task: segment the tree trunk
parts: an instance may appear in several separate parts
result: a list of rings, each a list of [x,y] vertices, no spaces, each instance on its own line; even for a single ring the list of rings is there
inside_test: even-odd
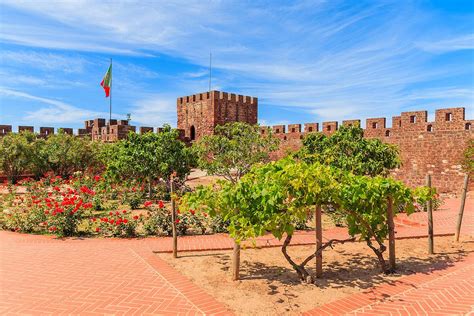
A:
[[[387,220],[388,224],[389,246],[389,268],[391,272],[394,272],[396,268],[395,241],[395,228],[394,221],[393,206],[393,202],[391,197],[388,198],[387,209]]]
[[[301,280],[307,283],[312,283],[314,282],[312,278],[303,266],[296,264],[287,253],[287,247],[290,243],[292,238],[292,235],[287,235],[282,246],[282,252],[284,256],[297,273],[300,279]]]
[[[170,190],[171,196],[172,220],[172,224],[173,244],[173,257],[177,259],[177,233],[176,222],[177,218],[175,202],[173,197],[174,189],[174,184],[173,177],[171,177]]]
[[[321,278],[322,276],[322,251],[317,251],[321,248],[322,244],[322,232],[321,211],[321,206],[317,204],[316,208],[315,217],[315,222],[316,244],[316,278]]]
[[[457,221],[455,236],[455,241],[459,243],[459,239],[461,228],[463,216],[467,191],[468,186],[469,182],[469,174],[466,174],[464,180],[464,184],[462,193],[461,202],[460,208]]]
[[[240,269],[240,244],[234,241],[233,251],[232,270],[232,280],[236,281],[240,279],[240,273],[239,275]]]
[[[434,251],[434,238],[433,225],[432,204],[431,200],[428,200],[427,205],[428,226],[428,253],[433,255]],[[429,173],[426,177],[426,186],[430,188],[431,188],[431,176]]]
[[[378,249],[372,245],[370,238],[367,238],[366,241],[367,245],[373,250],[377,257],[378,258],[380,267],[382,272],[386,274],[389,274],[390,272],[388,268],[387,267],[385,260],[383,256],[383,253],[386,249],[384,245],[383,244],[379,244],[380,248]]]
[[[148,179],[148,196],[150,200],[152,196],[152,183],[151,183],[152,181],[150,176]]]

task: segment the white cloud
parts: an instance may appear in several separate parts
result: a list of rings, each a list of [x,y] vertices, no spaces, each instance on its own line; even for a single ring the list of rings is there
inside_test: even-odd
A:
[[[207,90],[208,51],[213,51],[214,89],[231,87],[236,92],[258,96],[261,102],[281,107],[292,107],[315,116],[315,119],[329,120],[363,116],[377,111],[378,116],[396,113],[410,102],[419,102],[424,99],[421,93],[406,93],[407,88],[418,83],[440,80],[466,73],[469,69],[461,65],[429,65],[431,56],[449,51],[473,49],[473,34],[460,34],[455,37],[447,37],[449,29],[437,32],[441,27],[438,18],[407,2],[342,3],[338,1],[299,1],[281,5],[256,1],[252,3],[235,1],[172,1],[137,3],[124,2],[60,1],[37,2],[5,0],[3,6],[32,18],[15,20],[6,15],[0,33],[0,41],[37,47],[117,54],[152,56],[165,53],[199,66],[196,72],[184,71],[173,78],[176,95],[170,92],[153,94],[137,102],[129,110],[137,121],[155,126],[167,121],[175,122],[175,97]],[[139,66],[117,64],[117,70],[126,73],[136,72],[137,76],[149,79],[161,77],[154,72]],[[465,91],[473,86],[468,82],[451,91],[462,100],[473,100]],[[440,93],[425,91],[435,98],[450,101]],[[121,85],[140,85],[124,78]],[[151,91],[150,87],[142,86],[144,90]]]
[[[130,109],[132,116],[131,118],[133,123],[137,122],[137,125],[145,125],[154,127],[161,126],[166,123],[176,127],[176,99],[171,96],[167,96],[160,94],[152,94],[135,102],[135,103]]]
[[[454,51],[465,50],[474,50],[474,34],[464,35],[440,40],[436,40],[428,42],[421,42],[417,44],[417,48],[418,47],[423,50],[434,53],[442,53]]]
[[[12,51],[4,50],[0,52],[0,61],[3,66],[14,64],[35,68],[46,71],[55,71],[67,73],[79,73],[83,72],[85,65],[89,62],[85,59],[77,55],[68,57],[63,55],[52,53],[43,53],[32,51]]]
[[[104,117],[108,114],[84,109],[71,105],[59,100],[37,96],[24,92],[0,87],[0,95],[6,98],[18,98],[30,100],[49,105],[34,111],[28,111],[26,115],[22,119],[26,121],[30,121],[40,123],[56,124],[61,123],[76,124],[79,122],[84,121],[93,117]]]

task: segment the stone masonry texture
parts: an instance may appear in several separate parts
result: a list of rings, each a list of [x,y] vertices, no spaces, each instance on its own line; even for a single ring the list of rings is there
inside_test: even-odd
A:
[[[393,176],[411,186],[423,185],[427,174],[432,174],[432,184],[442,193],[457,193],[461,192],[464,175],[461,166],[464,151],[469,141],[474,139],[474,120],[466,120],[464,107],[438,109],[435,113],[435,121],[428,122],[428,111],[403,112],[401,115],[392,117],[391,127],[387,127],[387,118],[367,118],[364,133],[366,138],[376,138],[399,147],[402,163],[400,168],[392,171]],[[216,126],[231,122],[245,122],[249,124],[258,124],[258,98],[213,90],[211,91],[177,98],[177,126],[181,140],[190,143],[204,136],[213,134]],[[281,158],[288,152],[297,150],[301,147],[304,136],[309,133],[319,132],[329,135],[337,131],[339,124],[337,120],[320,124],[313,122],[298,124],[267,126],[261,126],[260,130],[263,136],[271,130],[281,141],[280,149],[271,155],[273,159]],[[78,130],[78,136],[90,136],[95,141],[112,142],[125,138],[130,131],[136,131],[136,127],[129,125],[127,120],[106,120],[101,118],[85,121],[85,127]],[[55,132],[53,127],[40,127],[38,137],[46,137]],[[0,125],[0,137],[12,131],[12,125]],[[343,120],[343,126],[360,125],[361,119]],[[153,132],[153,127],[139,127],[139,133]],[[19,131],[25,130],[34,131],[34,126],[19,126]],[[470,177],[469,190],[474,190],[474,176]],[[62,128],[68,133],[72,133],[72,129]],[[160,133],[161,128],[157,128],[155,132]]]

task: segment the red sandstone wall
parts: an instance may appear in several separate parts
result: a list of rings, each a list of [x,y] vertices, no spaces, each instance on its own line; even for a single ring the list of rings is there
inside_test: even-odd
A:
[[[436,110],[434,122],[427,122],[427,111],[406,112],[392,118],[392,128],[386,128],[386,118],[370,118],[366,120],[365,137],[372,138],[379,138],[385,142],[397,145],[400,149],[402,165],[399,169],[393,170],[392,175],[396,178],[403,181],[411,186],[423,185],[427,174],[432,174],[432,183],[441,193],[452,192],[461,192],[464,175],[461,169],[461,162],[463,158],[463,153],[469,140],[474,138],[474,120],[465,120],[465,108],[451,108]],[[322,132],[328,135],[336,131],[338,127],[337,122],[323,122],[321,131],[319,131],[317,123],[305,123],[305,132],[301,132],[298,124],[289,125],[287,132],[284,125],[273,126],[274,135],[281,140],[280,149],[272,155],[273,160],[282,157],[289,152],[294,151],[301,147],[301,140],[308,131],[309,127],[314,131]],[[342,125],[360,125],[360,120],[344,120]],[[469,190],[474,190],[474,179],[470,179]],[[262,126],[260,130],[265,131],[268,127]]]
[[[178,117],[177,128],[185,131],[185,137],[191,140],[200,138],[205,135],[209,135],[213,133],[215,127],[230,122],[245,122],[251,124],[257,124],[258,98],[217,91],[213,91],[177,98],[177,119]],[[192,131],[194,127],[194,136]]]

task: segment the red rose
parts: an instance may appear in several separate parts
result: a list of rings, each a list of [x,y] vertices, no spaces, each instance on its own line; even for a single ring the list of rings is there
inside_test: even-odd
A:
[[[134,220],[138,220],[139,218],[140,217],[136,215],[134,216],[133,217]]]
[[[194,210],[190,210],[190,213],[193,215],[195,215],[195,211]]]
[[[125,214],[127,213],[127,210],[123,210],[122,213]]]
[[[164,207],[164,204],[162,200],[161,199],[158,203],[158,206],[160,209]]]
[[[154,203],[151,201],[146,201],[144,204],[145,207],[148,207],[152,205]]]
[[[175,221],[176,223],[180,223],[180,219],[176,219]]]
[[[123,223],[126,224],[128,223],[128,220],[127,219],[123,219]]]
[[[96,229],[96,232],[99,232],[100,230],[100,228],[98,226]]]
[[[111,217],[114,213],[113,212],[109,212],[109,214]]]

